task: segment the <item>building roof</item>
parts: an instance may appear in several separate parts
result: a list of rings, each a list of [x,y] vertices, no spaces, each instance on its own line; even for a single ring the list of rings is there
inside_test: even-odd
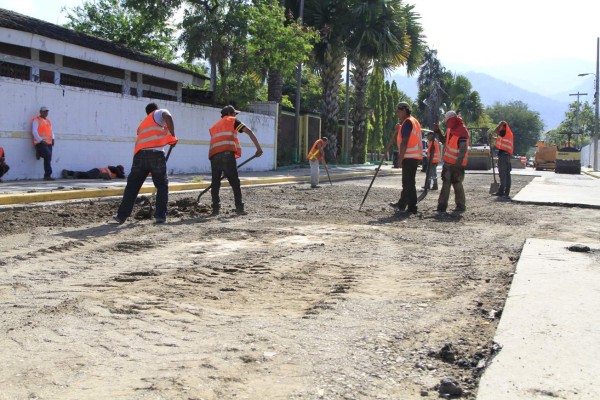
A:
[[[0,27],[11,29],[34,34],[72,44],[115,55],[140,62],[157,66],[164,68],[181,72],[203,79],[209,79],[208,77],[171,63],[162,60],[120,44],[100,38],[72,30],[34,18],[30,17],[8,10],[0,8]]]

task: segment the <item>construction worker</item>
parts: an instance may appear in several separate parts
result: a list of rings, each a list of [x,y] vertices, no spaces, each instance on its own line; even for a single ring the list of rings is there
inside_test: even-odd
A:
[[[442,180],[443,183],[438,200],[437,212],[446,212],[448,204],[451,185],[454,189],[456,207],[453,212],[462,212],[466,211],[466,201],[464,189],[462,183],[464,179],[465,167],[467,165],[469,138],[469,133],[461,117],[453,111],[448,111],[445,115],[444,121],[448,129],[445,136],[445,147],[443,159]],[[443,137],[438,124],[434,124],[434,132]]]
[[[212,214],[214,216],[218,215],[220,211],[220,197],[219,195],[222,176],[226,177],[233,191],[235,204],[235,211],[242,216],[246,214],[242,200],[242,196],[240,182],[238,174],[236,159],[240,157],[242,153],[242,149],[238,137],[238,132],[244,132],[249,136],[256,148],[255,156],[260,157],[263,153],[262,149],[256,137],[251,129],[237,119],[236,116],[239,112],[231,105],[227,105],[221,111],[221,119],[214,124],[209,130],[211,136],[209,152],[209,157],[211,164],[211,180]]]
[[[102,179],[106,180],[117,179],[117,178],[121,179],[125,178],[124,169],[122,165],[114,166],[110,166],[110,165],[105,168],[94,168],[87,171],[75,171],[63,169],[61,174],[62,178],[67,179]]]
[[[175,135],[173,118],[168,110],[159,108],[156,103],[149,103],[145,110],[147,115],[137,128],[137,134],[132,165],[120,206],[114,220],[121,225],[131,215],[138,193],[150,173],[157,193],[156,202],[155,223],[166,223],[168,196],[168,179],[164,146],[169,145],[173,148],[177,142]]]
[[[3,147],[0,147],[0,178],[6,174],[10,168],[6,163],[5,160],[5,153]],[[2,182],[1,178],[0,181],[1,182]]]
[[[396,124],[395,132],[397,143],[399,150],[399,162],[402,167],[402,189],[400,197],[397,203],[389,203],[392,207],[400,211],[406,211],[413,214],[417,214],[416,174],[419,162],[422,158],[422,145],[421,126],[418,120],[411,115],[411,110],[409,104],[405,102],[400,102],[396,108],[396,114],[400,122]]]
[[[506,121],[501,121],[489,136],[491,144],[491,141],[494,137],[493,133],[496,133],[496,141],[495,146],[498,151],[498,172],[500,180],[500,185],[498,191],[492,195],[508,198],[510,193],[511,185],[511,158],[513,153],[514,137],[510,127]]]
[[[54,134],[51,125],[51,121],[47,118],[49,111],[48,107],[42,106],[40,109],[40,114],[32,119],[32,137],[34,146],[36,150],[36,159],[44,158],[44,180],[53,181],[52,174],[52,169],[51,165],[53,148],[55,144]]]
[[[437,169],[438,164],[440,161],[440,145],[439,141],[435,137],[434,132],[428,132],[427,137],[427,154],[429,162],[427,171],[430,175],[429,183],[429,187],[422,187],[430,190],[438,190]]]
[[[324,150],[328,144],[328,137],[324,137],[315,141],[311,149],[307,155],[309,162],[311,170],[311,188],[318,188],[319,180],[319,173],[320,175],[319,166],[320,162],[325,163]]]

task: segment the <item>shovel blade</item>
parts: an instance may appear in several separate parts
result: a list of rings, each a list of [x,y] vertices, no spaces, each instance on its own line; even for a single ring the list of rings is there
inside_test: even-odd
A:
[[[489,193],[492,194],[494,194],[498,192],[500,185],[499,183],[495,182],[490,185]]]

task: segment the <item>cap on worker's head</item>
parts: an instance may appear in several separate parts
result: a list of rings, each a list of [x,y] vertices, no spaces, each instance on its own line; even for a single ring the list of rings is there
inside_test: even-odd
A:
[[[411,111],[410,106],[408,103],[404,102],[400,102],[399,104],[398,102],[397,109],[400,110],[405,110],[409,112]]]
[[[48,107],[44,106],[43,105],[40,109],[40,112],[49,111]]]
[[[226,105],[228,106],[223,107],[221,111],[221,116],[225,116],[230,114],[232,113],[237,114],[240,112],[231,105]]]
[[[321,139],[326,142],[328,142],[328,138],[325,136],[324,135]]]
[[[121,165],[117,165],[116,169],[117,168],[121,173],[124,173],[124,167]]]
[[[450,118],[455,117],[457,116],[456,112],[452,111],[447,111],[444,117],[444,122],[447,122]]]

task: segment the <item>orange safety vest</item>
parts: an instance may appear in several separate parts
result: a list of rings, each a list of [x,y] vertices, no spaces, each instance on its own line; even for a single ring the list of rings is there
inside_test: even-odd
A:
[[[452,135],[449,128],[446,135],[446,146],[444,155],[443,160],[445,163],[453,165],[456,164],[459,154],[459,148],[458,143],[460,136]],[[468,151],[467,151],[461,164],[463,167],[467,165]],[[467,144],[466,142],[467,149],[469,145],[469,137],[466,138]]]
[[[52,143],[52,131],[51,124],[50,120],[42,118],[41,116],[37,116],[32,119],[32,122],[37,119],[38,125],[38,134],[43,141],[51,145]],[[39,143],[34,136],[33,141],[34,145]]]
[[[433,141],[429,143],[428,147],[428,151],[430,162],[431,163],[435,164],[439,163],[440,159],[440,154],[439,145],[438,141],[434,139]]]
[[[5,153],[4,154],[4,150],[1,146],[0,149],[0,158],[3,158]]]
[[[506,128],[506,133],[504,137],[501,136],[497,136],[496,143],[496,148],[500,150],[506,151],[508,153],[512,156],[513,152],[514,137],[512,131],[507,122],[505,126]]]
[[[109,170],[109,168],[99,168],[100,173],[100,177],[104,179],[114,179],[118,176],[117,175]]]
[[[422,153],[423,149],[421,131],[421,126],[417,119],[409,115],[401,124],[396,124],[397,145],[399,150],[402,140],[401,132],[404,121],[409,120],[412,122],[412,130],[408,141],[406,150],[404,156],[405,159],[414,159],[421,160],[423,156]]]
[[[171,145],[177,143],[177,138],[169,133],[167,126],[161,126],[156,123],[153,116],[154,116],[155,111],[154,111],[147,115],[137,128],[137,136],[134,151],[134,156],[139,151],[145,149],[159,147],[167,145]]]
[[[318,146],[320,143],[321,147],[324,147],[325,143],[322,139],[321,139],[317,139],[319,140],[316,140],[312,147],[310,151],[307,155],[307,159],[310,161],[317,159],[320,161],[323,159],[324,154],[320,150]]]
[[[235,158],[241,157],[242,149],[238,137],[238,131],[235,127],[236,116],[224,116],[208,130],[211,136],[209,152],[209,160],[216,154],[229,151],[235,153]],[[243,127],[240,123],[239,129]]]

